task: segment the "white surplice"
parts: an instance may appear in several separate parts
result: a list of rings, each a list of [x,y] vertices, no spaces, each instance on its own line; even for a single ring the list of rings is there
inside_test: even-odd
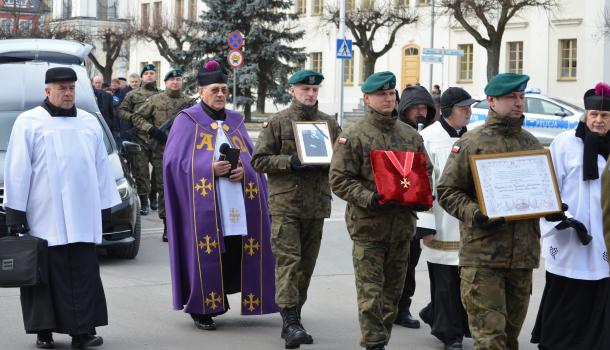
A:
[[[94,116],[77,108],[77,117],[51,117],[42,106],[23,112],[17,117],[12,130],[5,161],[5,206],[20,211],[25,211],[30,229],[30,235],[48,240],[49,246],[61,245],[78,242],[101,243],[102,235],[101,210],[121,203],[115,180],[108,162],[108,156],[103,137],[103,131],[99,122]]]
[[[556,175],[562,201],[568,205],[569,209],[566,215],[583,223],[593,238],[590,244],[586,246],[582,245],[575,231],[571,228],[560,230],[554,229],[558,222],[549,222],[544,219],[540,219],[541,233],[543,240],[542,251],[545,258],[545,266],[547,271],[554,274],[574,279],[589,280],[599,280],[609,276],[608,256],[603,233],[603,214],[601,208],[601,175],[606,164],[606,160],[598,154],[598,166],[600,178],[593,180],[583,181],[583,154],[584,144],[582,140],[575,136],[575,130],[564,132],[556,137],[550,147]]]
[[[241,182],[232,182],[226,177],[218,177],[216,180],[216,193],[219,200],[219,209],[221,213],[221,221],[223,236],[235,236],[239,235],[243,236],[247,235],[247,226],[245,205],[242,184]],[[216,141],[214,158],[218,160],[220,156],[220,146],[224,143],[231,145],[227,136],[222,128],[222,121],[217,121],[218,127],[218,131]]]

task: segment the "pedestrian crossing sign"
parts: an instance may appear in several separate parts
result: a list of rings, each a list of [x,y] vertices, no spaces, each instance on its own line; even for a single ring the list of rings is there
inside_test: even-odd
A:
[[[352,40],[342,39],[337,39],[337,45],[336,58],[341,59],[351,59],[352,57]]]

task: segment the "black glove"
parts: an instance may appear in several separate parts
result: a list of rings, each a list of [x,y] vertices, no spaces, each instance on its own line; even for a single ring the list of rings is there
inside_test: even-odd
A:
[[[163,132],[157,128],[153,126],[148,131],[149,136],[152,137],[162,143],[165,143],[167,140],[167,135]]]
[[[547,221],[552,222],[557,222],[565,220],[567,218],[564,212],[568,210],[568,205],[564,203],[562,203],[562,205],[561,212],[548,215],[544,217]]]
[[[421,204],[416,205],[412,206],[411,205],[411,209],[418,212],[428,211],[430,208],[429,206]]]
[[[489,217],[483,214],[477,209],[477,210],[474,215],[474,224],[479,227],[486,230],[491,230],[499,227],[505,224],[506,222],[505,218],[501,217],[497,219],[490,220]]]
[[[297,172],[301,172],[306,171],[311,169],[311,167],[302,165],[297,155],[292,155],[290,158],[290,165],[292,170]]]
[[[399,205],[398,204],[397,202],[393,201],[384,204],[380,204],[379,201],[383,199],[383,195],[379,194],[380,193],[375,192],[372,198],[371,202],[371,206],[372,208],[380,210],[385,209],[390,209],[394,208]]]
[[[585,225],[579,221],[573,218],[567,218],[554,227],[558,230],[563,230],[569,228],[573,228],[576,232],[580,240],[583,245],[587,245],[592,241],[592,236],[588,234],[588,231]]]

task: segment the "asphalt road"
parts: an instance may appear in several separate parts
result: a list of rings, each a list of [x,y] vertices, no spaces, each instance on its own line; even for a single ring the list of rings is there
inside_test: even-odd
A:
[[[281,317],[277,314],[260,317],[241,317],[238,309],[232,309],[226,314],[217,318],[218,330],[213,332],[196,329],[188,316],[182,312],[172,310],[167,245],[161,242],[161,222],[156,216],[155,211],[143,219],[143,237],[139,256],[133,260],[116,260],[100,256],[100,263],[109,311],[109,326],[99,328],[98,333],[104,337],[105,343],[101,349],[177,349],[211,349],[226,350],[241,349],[255,350],[264,349],[283,349],[283,342],[280,338]],[[359,330],[351,252],[351,242],[348,236],[343,218],[345,202],[335,199],[331,218],[326,221],[320,255],[312,281],[308,301],[303,310],[303,324],[315,338],[315,345],[303,345],[300,349],[358,349]],[[35,336],[24,334],[18,289],[0,289],[0,350],[34,349]],[[442,349],[442,344],[429,334],[430,328],[424,324],[421,329],[415,330],[395,326],[388,349]],[[520,340],[521,349],[536,349],[528,340],[535,318],[544,282],[544,270],[535,270],[534,290],[527,319],[523,328]],[[417,287],[411,311],[416,314],[427,304],[429,292],[428,272],[424,261],[420,261],[417,270]],[[68,349],[70,338],[64,335],[55,335],[58,349]],[[229,297],[231,305],[239,305],[239,293]],[[472,349],[472,341],[465,340],[465,349]]]

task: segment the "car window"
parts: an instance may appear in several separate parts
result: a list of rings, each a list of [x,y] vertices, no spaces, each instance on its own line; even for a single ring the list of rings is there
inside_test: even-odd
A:
[[[489,109],[489,105],[487,100],[484,99],[479,102],[478,102],[475,104],[474,104],[473,108],[488,109]]]
[[[568,115],[572,115],[572,113],[560,106],[554,103],[544,100],[538,98],[526,97],[526,101],[525,112],[528,113],[555,116],[562,114],[566,116]]]
[[[548,97],[552,100],[558,103],[564,105],[568,105],[566,106],[570,107],[579,113],[584,113],[585,111],[583,108],[566,101],[556,98]]]

